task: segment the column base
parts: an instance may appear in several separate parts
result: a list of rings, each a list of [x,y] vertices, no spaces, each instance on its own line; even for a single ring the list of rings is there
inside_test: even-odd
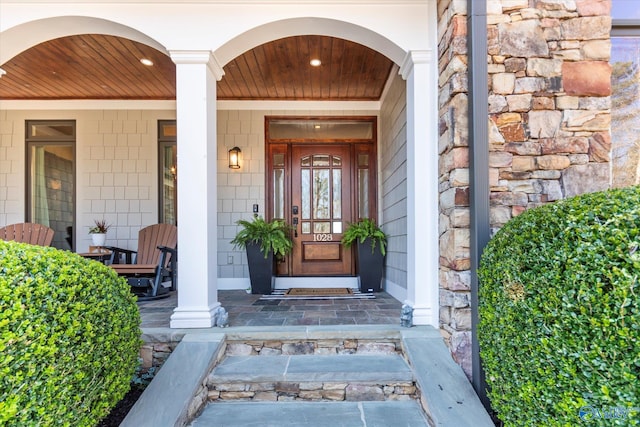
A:
[[[414,305],[408,301],[404,302],[412,306],[413,310],[413,325],[429,325],[435,328],[439,328],[439,321],[437,313],[432,307],[428,306],[424,306]]]
[[[175,308],[170,320],[170,328],[180,329],[181,328],[210,328],[216,326],[216,314],[220,306],[219,302],[211,306],[205,307],[201,306],[189,307],[179,307]]]

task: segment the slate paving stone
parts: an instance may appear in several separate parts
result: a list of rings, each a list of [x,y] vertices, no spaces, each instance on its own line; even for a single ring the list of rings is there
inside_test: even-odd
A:
[[[318,318],[315,318],[303,317],[301,318],[286,318],[284,322],[284,325],[293,326],[318,326],[320,323]]]
[[[253,302],[252,305],[257,305],[264,306],[268,305],[271,306],[275,305],[279,305],[280,300],[260,300]]]
[[[299,319],[303,317],[304,315],[304,311],[275,311],[271,314],[270,318],[284,318]]]
[[[386,324],[398,325],[402,303],[384,292],[376,293],[376,298],[369,300],[362,299],[332,300],[260,300],[260,295],[247,294],[244,290],[218,291],[218,297],[220,304],[229,312],[229,326],[277,326],[281,324],[307,326],[319,325]],[[177,305],[177,297],[176,292],[172,292],[169,298],[156,301],[138,302],[142,320],[142,328],[156,328],[169,327],[170,319],[174,309]]]
[[[336,312],[337,318],[368,318],[369,316],[367,311],[363,310],[337,310]]]
[[[326,318],[336,318],[336,312],[332,310],[328,310],[324,311],[305,311],[305,313],[304,317]]]
[[[219,420],[225,420],[224,425],[228,427],[252,426],[269,427],[334,427],[369,426],[381,427],[396,426],[428,426],[427,421],[416,402],[278,402],[274,403],[252,402],[227,402],[208,405],[198,419],[193,422],[194,427],[221,425]]]
[[[390,309],[397,310],[398,308],[397,304],[379,304],[377,305],[376,305],[378,309],[384,310],[385,309]]]
[[[351,317],[352,318],[343,317],[345,318],[320,318],[319,320],[319,324],[322,325],[353,325],[357,324],[355,318]]]
[[[285,319],[276,319],[267,318],[263,319],[253,319],[248,322],[247,321],[247,326],[281,326],[285,323],[284,322]]]
[[[239,313],[236,318],[239,320],[246,320],[246,321],[258,319],[268,319],[270,318],[269,313],[259,312],[246,312],[244,313]]]
[[[278,311],[282,312],[283,311],[289,311],[290,309],[290,307],[286,306],[264,306],[261,311],[264,312],[271,311],[275,312]]]

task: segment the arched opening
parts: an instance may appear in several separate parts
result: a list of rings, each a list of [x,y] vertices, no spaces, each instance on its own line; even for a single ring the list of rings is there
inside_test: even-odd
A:
[[[209,123],[193,132],[206,135],[220,153],[231,138],[246,142],[250,149],[243,149],[243,161],[254,164],[257,169],[264,168],[265,157],[264,145],[254,144],[264,136],[253,133],[236,133],[234,128],[246,126],[241,122],[247,117],[247,127],[263,133],[265,115],[280,111],[297,115],[373,115],[377,117],[380,143],[378,161],[381,180],[377,186],[380,216],[391,219],[388,226],[398,240],[397,248],[401,248],[398,264],[388,270],[387,283],[396,288],[400,297],[411,297],[415,279],[409,271],[413,268],[411,262],[407,262],[407,253],[418,252],[407,245],[407,217],[417,215],[410,199],[417,197],[405,191],[411,181],[415,187],[416,163],[426,164],[422,151],[412,158],[408,154],[410,145],[434,143],[436,133],[435,108],[435,55],[415,55],[375,30],[335,19],[306,17],[279,20],[261,25],[239,35],[229,35],[227,43],[210,45],[213,51],[202,50],[203,40],[194,52],[206,52],[214,63],[229,65],[246,53],[266,43],[282,40],[318,35],[364,46],[387,58],[400,67],[402,77],[398,76],[395,68],[384,77],[391,76],[378,99],[351,101],[352,105],[323,103],[290,105],[283,109],[272,105],[267,109],[261,104],[262,98],[242,101],[243,106],[234,105],[229,107],[214,109],[212,122],[210,113],[205,114]],[[107,36],[125,37],[157,48],[160,53],[165,53],[168,45],[173,59],[175,52],[188,52],[191,46],[182,43],[176,35],[163,35],[162,45],[135,29],[105,20],[82,17],[61,17],[24,24],[3,32],[2,63],[41,41],[67,36],[99,32]],[[255,201],[264,209],[266,196],[261,173],[244,169],[249,175],[248,179],[227,170],[218,170],[219,188],[205,197],[217,197],[222,188],[235,187],[235,192],[222,201],[223,205],[217,212],[222,212],[229,223],[221,225],[232,227],[238,212],[250,212]],[[242,279],[246,277],[242,263],[236,261],[234,254],[230,254],[232,262],[207,241],[207,249],[201,252],[218,272],[218,278]],[[175,119],[178,111],[185,108],[191,110],[195,104],[193,96],[202,96],[209,88],[205,85],[188,97],[181,108],[179,100],[171,118]],[[215,135],[210,126],[217,123],[218,130],[225,124],[225,131]],[[157,192],[152,184],[140,194]],[[430,254],[437,250],[437,244],[431,239]],[[294,95],[287,98],[295,102],[306,97]],[[261,111],[262,116],[256,121],[253,111]],[[157,153],[146,160],[156,164]],[[428,182],[438,183],[435,172]],[[438,154],[435,149],[429,152],[429,159]],[[148,213],[143,216],[147,222],[154,215]],[[230,211],[224,205],[228,200],[232,201]],[[11,44],[11,49],[4,49],[4,43]],[[423,170],[436,171],[432,165]],[[20,43],[15,41],[29,32]],[[200,144],[194,149],[198,150],[207,144]],[[218,84],[231,74],[230,70]],[[218,243],[224,239],[214,236]],[[175,42],[167,43],[173,36]],[[415,164],[412,170],[408,162]],[[203,276],[212,276],[208,271]],[[418,86],[413,76],[417,76]]]

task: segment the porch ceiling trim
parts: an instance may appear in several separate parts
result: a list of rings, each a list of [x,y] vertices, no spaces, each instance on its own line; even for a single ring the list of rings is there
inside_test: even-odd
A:
[[[96,100],[0,100],[0,110],[30,110],[34,111],[39,110],[176,110],[176,100],[104,100],[98,99]]]
[[[30,110],[34,111],[41,110],[176,110],[176,100],[170,100],[0,100],[0,110]],[[332,111],[339,110],[346,111],[357,110],[380,111],[381,101],[271,101],[251,100],[247,101],[226,100],[217,102],[217,110],[272,110],[295,111],[305,110],[320,111]]]

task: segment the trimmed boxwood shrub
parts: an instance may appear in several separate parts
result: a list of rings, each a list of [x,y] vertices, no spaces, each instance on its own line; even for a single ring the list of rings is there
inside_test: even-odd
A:
[[[127,392],[136,367],[140,346],[140,316],[134,297],[124,279],[119,278],[113,270],[95,261],[86,260],[70,252],[0,240],[0,426],[95,426]]]
[[[480,263],[479,315],[478,338],[492,406],[501,420],[509,426],[639,425],[640,389],[640,218],[640,187],[583,195],[529,210],[508,222],[487,245]]]

